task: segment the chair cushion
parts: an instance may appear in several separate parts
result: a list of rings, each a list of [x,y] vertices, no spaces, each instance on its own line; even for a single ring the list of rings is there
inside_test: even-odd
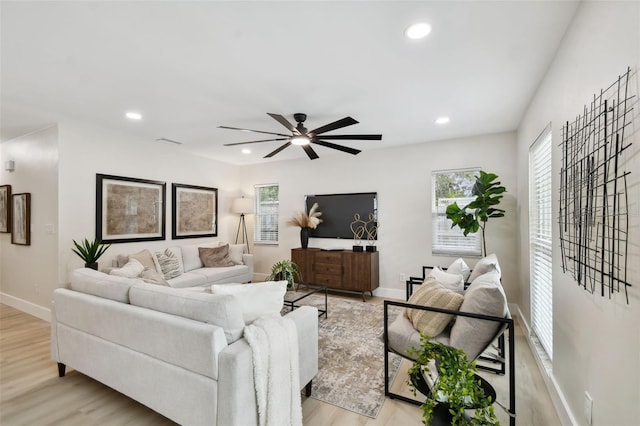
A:
[[[429,276],[433,277],[441,284],[446,288],[457,293],[462,294],[464,291],[464,278],[462,274],[450,273],[449,270],[444,271],[438,267],[434,267],[430,272]]]
[[[418,290],[409,299],[408,303],[413,304],[451,310],[457,310],[463,302],[463,296],[445,287],[432,276],[428,276]],[[442,332],[455,316],[448,314],[407,308],[404,313],[412,323],[414,328],[423,334],[432,337],[436,336]],[[459,276],[460,281],[463,278]]]
[[[500,275],[501,271],[498,260],[496,255],[492,253],[483,258],[479,261],[477,263],[471,272],[468,281],[472,282],[481,275],[496,269]]]
[[[408,356],[407,351],[411,348],[420,348],[420,334],[413,326],[410,320],[404,315],[400,313],[388,327],[388,339],[390,348],[402,355]],[[430,340],[441,343],[449,346],[449,330],[445,329],[444,331],[434,338]]]
[[[469,267],[466,263],[462,258],[458,258],[451,263],[445,271],[452,274],[457,274],[462,275],[464,283],[468,280],[471,272]]]
[[[460,307],[460,311],[504,318],[508,312],[507,301],[500,282],[500,272],[495,269],[476,278],[465,292],[464,299]],[[472,318],[458,316],[451,330],[451,346],[464,350],[470,360],[475,359],[491,343],[500,327],[500,323]]]

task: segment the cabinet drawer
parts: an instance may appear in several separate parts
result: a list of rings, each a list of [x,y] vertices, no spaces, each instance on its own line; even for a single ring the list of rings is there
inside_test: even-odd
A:
[[[314,282],[315,284],[326,285],[329,287],[341,287],[342,283],[342,279],[340,275],[335,275],[316,273]]]
[[[331,252],[324,251],[315,253],[315,264],[321,263],[338,264],[339,266],[342,262],[342,252]]]
[[[313,268],[315,275],[319,274],[342,275],[342,265],[340,264],[314,263]]]

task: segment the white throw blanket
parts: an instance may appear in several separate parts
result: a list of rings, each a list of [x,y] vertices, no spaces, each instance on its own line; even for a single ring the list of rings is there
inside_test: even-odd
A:
[[[244,335],[252,349],[253,355],[254,379],[255,383],[259,422],[259,426],[302,426],[302,416],[299,375],[298,343],[296,326],[293,320],[280,317],[264,317],[257,320],[251,325],[244,327]]]

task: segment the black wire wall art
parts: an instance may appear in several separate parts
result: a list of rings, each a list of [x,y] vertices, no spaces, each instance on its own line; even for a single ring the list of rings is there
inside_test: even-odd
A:
[[[627,304],[629,303],[628,289],[631,285],[627,276],[627,254],[629,243],[629,196],[627,181],[629,174],[625,151],[633,144],[624,137],[631,134],[632,111],[638,95],[630,94],[630,78],[636,74],[629,69],[610,86],[594,96],[593,100],[573,122],[566,122],[562,129],[560,183],[559,231],[563,273],[571,273],[576,282],[587,291],[611,298],[614,293],[624,292]]]

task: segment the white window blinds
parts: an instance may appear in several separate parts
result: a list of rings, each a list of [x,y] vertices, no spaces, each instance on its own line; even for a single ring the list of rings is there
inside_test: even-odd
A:
[[[270,184],[266,185],[255,185],[255,200],[256,204],[255,208],[256,214],[255,218],[254,237],[254,243],[278,243],[278,227],[279,191],[279,186],[276,184]]]
[[[529,157],[529,203],[530,279],[531,307],[531,320],[532,328],[549,357],[552,358],[553,340],[552,275],[552,144],[551,129],[550,124],[530,148]]]
[[[432,173],[432,254],[437,255],[474,256],[481,255],[481,232],[465,235],[459,227],[451,228],[452,223],[446,216],[446,207],[455,202],[461,207],[465,206],[476,198],[472,195],[472,190],[478,169],[436,171]]]

